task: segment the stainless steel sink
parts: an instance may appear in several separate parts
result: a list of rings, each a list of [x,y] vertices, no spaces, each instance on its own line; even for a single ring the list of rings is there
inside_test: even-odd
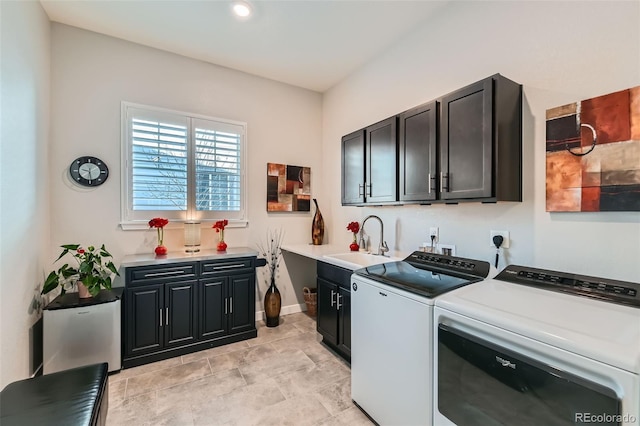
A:
[[[358,269],[372,265],[377,264],[402,260],[402,258],[381,256],[379,255],[375,255],[363,252],[344,252],[346,253],[341,253],[325,255],[323,256],[337,265],[353,270]]]

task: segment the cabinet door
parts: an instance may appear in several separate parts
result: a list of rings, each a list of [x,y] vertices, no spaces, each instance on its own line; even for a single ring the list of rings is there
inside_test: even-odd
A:
[[[338,347],[349,359],[351,355],[351,294],[349,290],[342,288],[338,289],[339,304],[338,309],[339,316]]]
[[[338,314],[336,308],[336,303],[338,292],[338,286],[318,277],[317,282],[318,297],[317,295],[317,331],[323,335],[323,339],[336,346],[338,342]]]
[[[164,303],[164,285],[157,284],[126,289],[125,302],[126,309],[125,328],[125,353],[128,355],[134,355],[157,351],[163,347]]]
[[[437,195],[437,156],[436,146],[437,140],[437,102],[431,102],[402,113],[399,117],[399,201],[420,201],[435,200]]]
[[[226,335],[227,325],[227,312],[228,308],[226,291],[227,281],[227,277],[220,277],[200,281],[199,310],[199,331],[198,335],[199,339],[212,339]]]
[[[343,205],[354,204],[360,204],[364,202],[365,160],[364,130],[358,131],[342,137],[342,174],[341,197]]]
[[[365,195],[366,203],[389,202],[397,201],[397,124],[397,118],[395,116],[370,126],[365,129],[366,174]]]
[[[492,168],[493,114],[492,109],[493,99],[492,78],[488,78],[459,90],[443,98],[441,103],[440,150],[441,183],[441,199],[460,199],[492,197]]]
[[[233,275],[229,277],[229,310],[228,321],[230,333],[235,333],[253,329],[255,326],[255,274],[251,274]]]
[[[165,284],[165,346],[177,346],[191,343],[196,340],[197,332],[197,316],[196,303],[197,281],[189,281],[184,282]]]

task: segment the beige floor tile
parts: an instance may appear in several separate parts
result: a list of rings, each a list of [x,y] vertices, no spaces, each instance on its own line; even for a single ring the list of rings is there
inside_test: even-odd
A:
[[[240,387],[228,393],[220,395],[203,402],[196,404],[192,404],[194,420],[195,425],[226,424],[240,424],[239,422],[246,418],[253,418],[257,416],[259,411],[265,407],[271,406],[285,400],[284,396],[280,392],[277,385],[273,379],[268,379],[263,382],[251,385]]]
[[[334,416],[350,408],[354,407],[351,397],[351,381],[350,375],[342,379],[316,389],[315,393],[316,397],[327,409]]]
[[[129,368],[121,370],[120,372],[109,376],[111,380],[115,381],[125,379],[150,372],[164,369],[170,367],[176,366],[182,364],[182,360],[178,357],[176,357],[136,367]]]
[[[135,376],[128,379],[125,398],[127,398],[154,390],[163,389],[183,383],[192,381],[212,374],[207,358],[189,363],[150,372]]]
[[[156,392],[154,391],[124,400],[121,404],[115,407],[110,405],[107,416],[107,426],[126,426],[142,424],[151,417],[157,415]]]
[[[231,370],[221,371],[199,379],[163,389],[157,391],[158,413],[162,413],[173,410],[176,407],[190,407],[194,405],[210,403],[211,399],[216,397],[246,386],[246,382],[240,373],[236,368]]]
[[[243,349],[249,347],[249,345],[246,340],[242,341],[208,349],[182,356],[182,362],[186,364],[186,363],[207,358],[226,353],[232,352]]]
[[[251,347],[244,349],[215,356],[209,358],[210,365],[213,372],[221,371],[240,367],[262,359],[264,359],[277,354],[277,352],[270,343]]]
[[[315,363],[307,367],[287,372],[277,376],[276,379],[282,393],[289,399],[294,397],[308,394],[333,383],[350,378],[350,372],[341,364],[334,360],[328,360],[315,364]]]
[[[302,332],[292,324],[282,324],[278,326],[271,328],[264,326],[257,326],[258,336],[259,337],[245,341],[251,346],[255,346],[276,341],[288,337],[296,335]]]
[[[314,347],[318,345],[317,333],[315,331],[309,332],[304,332],[300,331],[300,333],[287,337],[272,342],[273,347],[279,352],[290,351],[303,350],[307,348]]]
[[[248,413],[237,422],[231,424],[240,425],[281,426],[298,426],[313,425],[331,416],[321,403],[314,396],[310,395],[288,399],[274,405],[260,409],[255,413]]]
[[[303,313],[282,316],[279,327],[269,328],[262,322],[257,323],[258,338],[248,340],[125,370],[109,377],[109,398],[108,425],[136,426],[141,425],[279,425],[371,425],[370,421],[350,401],[350,366],[321,343],[314,319]]]
[[[113,382],[109,379],[108,388],[108,400],[109,408],[118,406],[124,401],[127,381],[126,379],[124,380],[120,380]]]
[[[263,380],[277,376],[286,372],[313,366],[316,365],[306,355],[303,351],[299,350],[294,352],[275,353],[271,356],[260,359],[248,364],[240,366],[239,369],[246,381],[250,384],[259,382]]]
[[[332,417],[325,419],[317,424],[317,426],[369,426],[374,424],[371,420],[355,406],[354,406]]]

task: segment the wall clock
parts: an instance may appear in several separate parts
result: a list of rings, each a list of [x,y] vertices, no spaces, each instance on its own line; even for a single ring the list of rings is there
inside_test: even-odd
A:
[[[100,185],[106,181],[109,175],[109,171],[107,165],[101,160],[95,157],[89,156],[83,156],[74,160],[71,164],[69,168],[70,175],[73,181],[80,185],[92,187]]]

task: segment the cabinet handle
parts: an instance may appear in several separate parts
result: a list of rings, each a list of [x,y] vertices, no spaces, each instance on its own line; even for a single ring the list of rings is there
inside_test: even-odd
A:
[[[229,299],[225,298],[225,315],[229,314],[228,313],[228,300]]]
[[[341,307],[342,306],[340,302],[340,298],[343,297],[338,293],[336,294],[337,304],[336,302],[337,306],[337,310],[339,311]]]
[[[185,271],[181,270],[179,271],[171,271],[167,272],[151,273],[145,274],[145,278],[152,277],[164,276],[171,275],[180,275],[185,274]]]
[[[364,196],[365,194],[365,190],[364,192],[365,185],[363,184],[358,184],[358,196]]]
[[[233,299],[231,296],[229,299],[229,313],[232,314],[233,312]]]
[[[211,269],[216,270],[222,270],[227,269],[240,268],[245,267],[245,265],[244,263],[242,264],[227,265],[221,266],[215,266]]]
[[[442,174],[444,173],[440,172],[440,192],[444,192],[446,189],[446,192],[449,192],[449,177],[448,173],[446,174]],[[445,188],[444,183],[444,179],[447,179],[447,185]]]
[[[168,307],[166,307],[165,310],[165,317],[166,315],[165,325],[169,326],[169,318]]]
[[[334,290],[331,290],[331,302],[330,306],[333,307],[334,305],[334,297],[335,293]]]
[[[160,327],[163,327],[163,321],[162,308],[160,308],[159,313],[159,319]]]
[[[432,173],[428,173],[428,193],[431,194],[432,190],[431,182],[433,178],[431,174]]]
[[[365,196],[371,197],[372,195],[372,184],[370,183],[365,183]],[[368,189],[368,194],[367,191],[367,187]]]

